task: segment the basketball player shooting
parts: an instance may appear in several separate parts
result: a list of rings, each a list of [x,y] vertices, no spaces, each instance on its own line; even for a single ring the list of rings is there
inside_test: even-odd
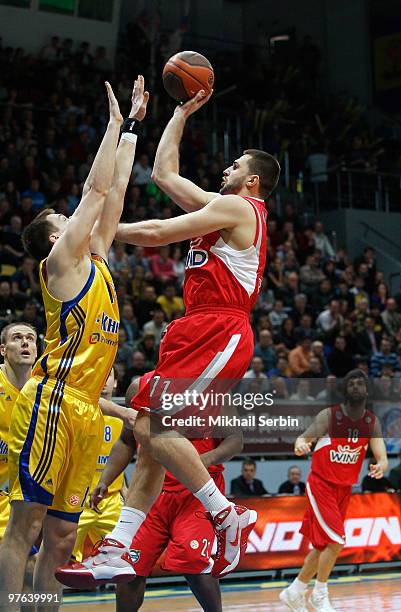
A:
[[[214,528],[218,543],[212,574],[220,577],[235,569],[245,551],[248,537],[256,521],[256,512],[232,504],[217,487],[190,441],[174,432],[150,428],[150,413],[156,396],[160,401],[164,382],[170,381],[169,393],[174,392],[176,378],[191,379],[198,388],[206,381],[234,382],[242,378],[252,358],[254,342],[249,316],[258,294],[266,259],[266,210],[264,200],[276,187],[281,169],[275,158],[264,151],[247,150],[224,171],[219,194],[206,192],[179,175],[179,146],[188,117],[204,105],[210,97],[201,90],[194,98],[176,109],[161,138],[155,159],[153,179],[179,206],[189,213],[173,219],[148,221],[120,225],[116,238],[130,244],[154,247],[191,239],[187,261],[184,286],[185,316],[171,323],[161,343],[159,360],[153,378],[132,400],[131,405],[139,411],[134,431],[137,440],[148,454],[148,461],[136,468],[119,522],[95,553],[81,564],[58,569],[57,576],[65,584],[81,587],[106,579],[111,582],[131,581],[135,575],[134,563],[129,554],[130,545],[150,509],[161,492],[165,467],[200,500]]]
[[[34,590],[61,594],[60,584],[53,578],[56,567],[69,559],[74,545],[78,520],[83,509],[97,461],[98,443],[103,427],[103,417],[99,407],[99,397],[112,366],[117,351],[119,316],[117,299],[112,278],[107,265],[107,256],[120,218],[136,145],[135,124],[145,116],[148,94],[143,91],[143,80],[140,76],[135,84],[131,119],[124,121],[123,132],[117,152],[117,145],[123,120],[110,84],[106,83],[109,105],[109,123],[85,184],[80,204],[70,219],[49,209],[37,216],[25,230],[23,237],[25,249],[40,262],[40,280],[47,321],[46,346],[43,356],[34,366],[32,376],[25,385],[15,404],[9,435],[9,469],[11,516],[0,549],[0,592],[21,593],[27,556],[43,525],[43,538],[34,573]],[[57,610],[61,599],[60,595],[50,609]],[[7,610],[15,609],[12,604],[7,604]]]
[[[387,455],[380,425],[374,414],[366,408],[368,396],[368,378],[362,370],[355,369],[349,372],[344,379],[344,390],[345,402],[322,410],[308,429],[295,441],[295,454],[300,456],[309,454],[313,442],[317,441],[312,457],[312,465],[306,487],[308,506],[300,531],[310,540],[313,549],[307,556],[300,573],[291,585],[280,593],[280,599],[292,610],[299,612],[307,612],[305,594],[309,582],[316,574],[316,582],[309,601],[312,608],[321,612],[334,612],[328,593],[327,582],[338,556],[345,544],[345,532],[344,521],[349,503],[353,484],[357,482],[369,443],[376,462],[370,468],[369,474],[373,478],[382,478],[388,467]]]

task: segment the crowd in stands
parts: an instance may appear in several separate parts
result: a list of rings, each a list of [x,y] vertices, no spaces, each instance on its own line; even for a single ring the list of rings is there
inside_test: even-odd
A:
[[[352,262],[343,248],[335,250],[319,219],[308,225],[302,225],[302,217],[290,200],[278,207],[273,195],[268,202],[268,256],[260,295],[252,316],[255,339],[255,354],[245,378],[255,380],[263,389],[274,388],[278,397],[298,399],[331,399],[337,397],[336,381],[357,365],[378,379],[375,389],[378,395],[390,398],[399,393],[401,366],[401,291],[391,297],[382,272],[377,268],[374,248],[367,248]],[[19,49],[0,47],[0,251],[2,265],[0,283],[0,326],[18,318],[30,322],[43,334],[45,325],[36,263],[22,250],[21,231],[43,207],[51,207],[60,213],[71,215],[79,202],[82,183],[87,175],[107,119],[103,80],[110,76],[124,112],[130,99],[131,82],[126,73],[114,72],[103,47],[91,51],[88,42],[76,46],[72,41],[54,37],[37,58]],[[123,393],[131,378],[154,367],[162,334],[169,322],[183,314],[182,286],[187,245],[182,244],[150,249],[115,243],[110,254],[110,266],[115,280],[121,312],[120,341],[117,360],[119,392]],[[166,219],[182,213],[151,181],[151,169],[162,125],[150,116],[145,137],[141,138],[125,202],[123,220],[133,222],[155,217]],[[184,137],[181,171],[205,189],[218,191],[224,164],[223,154],[210,155],[203,135],[190,128]],[[306,164],[309,138],[302,134],[304,156],[299,163]],[[315,57],[313,71],[318,74],[318,53],[309,49],[309,63]],[[325,388],[313,388],[312,379],[325,379]],[[304,379],[291,388],[287,383],[293,377]],[[302,56],[308,56],[307,48],[313,43],[307,38]],[[266,119],[266,125],[275,130],[274,119]],[[349,125],[337,116],[344,129]],[[284,67],[278,62],[275,70]],[[268,150],[279,153],[269,145]]]

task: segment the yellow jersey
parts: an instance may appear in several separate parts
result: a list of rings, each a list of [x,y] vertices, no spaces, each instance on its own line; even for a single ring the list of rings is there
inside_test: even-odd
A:
[[[96,471],[91,483],[90,490],[91,492],[95,488],[108,460],[112,447],[121,434],[123,423],[121,419],[114,417],[104,416],[104,428],[102,444],[98,455]],[[109,495],[117,492],[121,490],[124,482],[124,472],[118,476],[108,488]]]
[[[9,430],[12,410],[20,391],[8,380],[3,370],[0,367],[0,487],[2,487],[8,479],[8,454]]]
[[[40,280],[46,315],[47,327],[44,352],[33,368],[33,376],[45,377],[54,384],[66,389],[70,389],[86,399],[97,403],[114,361],[118,344],[119,312],[117,298],[112,277],[106,262],[101,257],[92,255],[90,275],[84,287],[76,298],[63,302],[52,296],[47,288],[46,259],[40,263]]]

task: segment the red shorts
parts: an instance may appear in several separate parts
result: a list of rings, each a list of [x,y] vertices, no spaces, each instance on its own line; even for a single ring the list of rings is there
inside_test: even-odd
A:
[[[184,317],[171,322],[161,342],[159,358],[153,377],[137,394],[130,403],[135,409],[160,410],[162,403],[162,396],[166,394],[172,395],[184,392],[189,389],[195,389],[198,394],[213,386],[217,384],[218,392],[226,392],[242,378],[249,366],[254,351],[254,339],[247,312],[228,307],[212,306],[197,308]],[[183,409],[182,404],[179,409],[169,408],[171,414]]]
[[[315,549],[322,550],[329,544],[335,543],[340,544],[345,544],[345,531],[344,522],[351,495],[352,487],[348,485],[342,486],[326,481],[316,474],[312,472],[308,478],[306,486],[306,491],[308,502],[308,508],[304,517],[300,532],[308,538]]]
[[[136,575],[145,577],[149,576],[163,551],[166,551],[161,566],[163,570],[175,572],[179,574],[193,574],[210,573],[213,565],[211,557],[215,536],[211,523],[202,517],[196,516],[197,511],[203,513],[204,509],[199,500],[186,489],[176,491],[162,491],[133,540],[130,548],[136,550],[139,558],[135,565]],[[212,475],[217,486],[224,494],[224,478],[222,473]]]

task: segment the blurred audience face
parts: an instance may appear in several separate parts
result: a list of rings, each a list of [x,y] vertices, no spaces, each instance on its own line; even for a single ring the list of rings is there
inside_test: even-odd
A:
[[[144,290],[144,294],[143,299],[147,301],[155,301],[157,296],[156,295],[155,289],[153,286],[149,285],[147,286],[146,286]]]
[[[338,335],[335,341],[335,348],[340,351],[345,351],[346,346],[346,342],[344,337]]]
[[[273,344],[272,340],[272,336],[269,330],[261,330],[259,334],[259,343],[262,348],[265,348],[272,345]]]
[[[123,305],[122,314],[122,319],[130,320],[134,318],[134,312],[132,304],[128,302],[127,302]]]
[[[155,325],[160,327],[163,324],[165,316],[163,311],[161,310],[156,310],[153,315],[153,320],[155,324]]]
[[[293,466],[289,468],[288,473],[288,481],[295,485],[298,484],[301,480],[301,470],[297,467]]]
[[[309,395],[310,391],[310,384],[308,379],[300,379],[297,386],[297,391],[298,395],[302,397],[306,397]]]
[[[395,300],[396,299],[390,298],[387,301],[386,306],[386,310],[390,312],[395,312],[397,309],[397,304]]]
[[[262,358],[258,357],[253,357],[252,362],[252,369],[255,374],[257,374],[257,375],[262,373],[264,369],[264,364]]]
[[[245,481],[248,482],[252,482],[254,479],[256,475],[256,465],[247,463],[242,464],[242,475]]]
[[[384,337],[381,341],[380,345],[380,349],[383,354],[386,355],[390,354],[391,350],[391,342],[389,339],[385,338]]]
[[[139,351],[135,351],[132,356],[132,366],[135,368],[139,369],[143,369],[145,365],[145,357],[143,353]]]
[[[321,373],[322,369],[320,359],[317,357],[312,357],[310,361],[309,368],[312,373],[317,374]]]
[[[288,367],[288,362],[287,358],[282,356],[283,357],[279,357],[277,361],[277,369],[280,374],[285,375],[286,372]]]
[[[375,327],[374,320],[370,317],[366,317],[364,324],[365,330],[370,333],[373,333],[374,331],[374,325]]]

